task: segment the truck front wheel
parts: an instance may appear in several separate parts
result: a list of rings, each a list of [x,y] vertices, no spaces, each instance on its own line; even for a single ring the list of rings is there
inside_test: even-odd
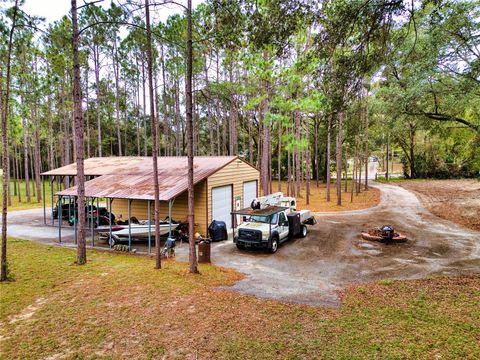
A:
[[[300,237],[302,238],[306,237],[308,232],[307,227],[306,225],[302,225],[301,231],[300,233]]]
[[[273,239],[272,237],[270,251],[271,253],[275,253],[278,249],[278,240],[275,236]]]

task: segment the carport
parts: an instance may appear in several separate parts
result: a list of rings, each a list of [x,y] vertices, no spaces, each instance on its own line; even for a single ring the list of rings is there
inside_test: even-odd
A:
[[[86,207],[98,207],[101,200],[106,202],[107,211],[121,218],[130,220],[133,216],[149,222],[148,251],[151,252],[151,234],[154,228],[151,223],[153,219],[154,202],[152,157],[115,157],[113,158],[92,158],[85,161],[86,180],[85,185]],[[208,225],[213,219],[226,221],[229,227],[233,226],[232,210],[245,201],[250,201],[258,192],[259,173],[257,169],[239,158],[226,156],[227,157],[194,157],[194,187],[195,197],[194,212],[196,231],[206,234]],[[172,219],[178,222],[185,222],[187,218],[187,157],[158,157],[158,178],[160,186],[160,219],[164,218],[171,223]],[[68,206],[68,218],[76,219],[76,211],[77,187],[73,186],[56,192],[51,191],[52,207],[52,225],[56,226],[53,217],[55,205],[54,198],[59,197],[57,213],[66,215],[62,206]],[[44,181],[48,178],[52,183],[54,177],[61,179],[67,176],[69,185],[76,174],[76,164],[42,173]],[[88,226],[91,233],[91,245],[95,247],[95,223],[99,223],[99,211],[96,220],[87,214]],[[58,241],[62,242],[63,220],[58,222]],[[129,225],[128,248],[132,247],[131,221],[128,221]],[[73,221],[75,245],[77,233],[76,221]],[[108,233],[112,234],[112,221],[108,221]],[[46,209],[44,201],[44,223],[47,223]]]

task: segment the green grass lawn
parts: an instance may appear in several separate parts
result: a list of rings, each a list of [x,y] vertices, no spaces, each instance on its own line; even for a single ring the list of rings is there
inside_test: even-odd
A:
[[[348,288],[342,295],[343,304],[338,310],[270,301],[219,289],[218,285],[231,285],[243,276],[233,271],[205,265],[200,266],[201,275],[191,275],[186,272],[187,264],[165,260],[162,271],[153,270],[154,260],[146,257],[106,252],[89,252],[87,265],[80,267],[73,264],[75,254],[74,250],[11,239],[9,243],[9,258],[15,281],[0,284],[0,359],[35,359],[39,358],[98,359],[124,358],[139,359],[177,358],[220,359],[249,359],[386,358],[391,359],[414,358],[475,359],[480,357],[480,277],[439,278],[415,281],[386,281]]]
[[[21,201],[18,200],[18,195],[14,195],[14,185],[13,180],[10,183],[10,189],[12,205],[8,207],[9,211],[22,210],[34,208],[38,208],[43,206],[43,200],[39,202],[36,192],[36,187],[34,182],[30,181],[30,187],[31,197],[30,202],[27,201],[26,192],[26,184],[24,180],[18,181],[18,188],[20,192],[21,196]],[[50,182],[45,180],[45,195],[46,206],[49,207],[51,206],[51,201]],[[2,190],[0,186],[0,195],[4,195],[3,194]],[[41,192],[43,192],[42,185],[41,186]],[[56,187],[54,191],[57,191]],[[44,196],[42,193],[40,195]],[[35,196],[32,195],[35,193]]]

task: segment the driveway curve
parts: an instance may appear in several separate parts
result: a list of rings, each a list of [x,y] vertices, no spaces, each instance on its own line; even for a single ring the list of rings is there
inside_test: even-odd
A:
[[[396,186],[377,183],[373,185],[381,190],[381,203],[373,208],[355,211],[324,213],[316,214],[318,224],[311,228],[309,234],[306,238],[287,242],[273,255],[249,251],[240,251],[230,242],[215,244],[213,251],[213,261],[217,265],[233,268],[246,274],[246,278],[234,285],[231,289],[260,297],[276,299],[291,302],[318,305],[335,306],[339,304],[338,290],[349,284],[368,282],[383,279],[416,279],[434,275],[453,275],[465,272],[480,272],[480,232],[469,230],[451,222],[438,218],[425,209],[414,194],[403,188]],[[407,235],[409,239],[408,243],[388,245],[361,240],[360,230],[390,223],[398,231]]]

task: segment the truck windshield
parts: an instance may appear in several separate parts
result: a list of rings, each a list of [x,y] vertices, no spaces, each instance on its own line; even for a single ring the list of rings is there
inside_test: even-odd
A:
[[[277,213],[270,216],[266,216],[254,215],[250,216],[249,220],[247,221],[256,222],[267,223],[276,224],[277,222],[278,217],[278,213]]]

